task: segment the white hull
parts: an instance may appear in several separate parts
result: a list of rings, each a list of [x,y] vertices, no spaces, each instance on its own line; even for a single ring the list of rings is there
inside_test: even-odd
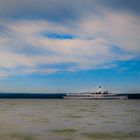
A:
[[[94,100],[104,100],[117,99],[126,99],[129,97],[125,96],[118,96],[104,97],[96,97],[92,96],[88,97],[76,97],[64,96],[64,99],[81,99]]]
[[[104,100],[109,99],[107,100],[114,99],[127,99],[128,97],[124,95],[122,97],[121,95],[119,96],[116,94],[109,93],[108,91],[103,91],[103,92],[100,90],[96,92],[91,92],[93,93],[89,92],[77,93],[69,93],[64,96],[64,99],[82,99],[97,100]],[[99,85],[99,90],[101,88]]]

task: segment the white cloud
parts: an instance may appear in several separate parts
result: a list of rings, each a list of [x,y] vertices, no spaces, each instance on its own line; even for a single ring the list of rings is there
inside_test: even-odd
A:
[[[90,17],[88,17],[81,22],[82,24],[80,30],[83,30],[84,28],[84,32],[89,33],[91,33],[97,37],[100,36],[101,38],[101,36],[105,39],[111,44],[114,44],[121,47],[122,49],[126,49],[126,51],[129,51],[140,52],[139,42],[140,38],[140,31],[139,33],[140,28],[139,26],[140,22],[140,18],[139,16],[135,16],[129,13],[113,13],[115,12],[110,13],[110,11],[104,11],[103,17],[92,18],[92,16]]]
[[[71,71],[92,69],[103,68],[107,68],[117,66],[113,64],[117,61],[122,61],[134,59],[135,57],[139,56],[140,52],[140,35],[139,31],[140,19],[138,16],[134,16],[130,14],[122,13],[109,13],[108,11],[104,11],[103,17],[96,17],[88,16],[83,19],[79,21],[73,22],[67,25],[57,24],[52,23],[45,20],[1,20],[2,31],[0,34],[0,77],[18,74],[41,73],[54,73],[60,71]],[[67,39],[52,39],[48,38],[41,33],[43,32],[61,33],[68,34],[73,34],[79,37],[71,40]],[[47,68],[43,68],[39,66],[42,65],[68,64],[69,64],[70,63],[76,64],[70,67],[66,68]],[[29,55],[29,51],[32,54],[34,49],[42,50],[43,53],[37,53],[33,55]],[[117,52],[112,51],[112,46],[116,46],[120,52],[116,53]],[[5,72],[1,69],[8,69]],[[20,67],[22,69],[16,69]]]

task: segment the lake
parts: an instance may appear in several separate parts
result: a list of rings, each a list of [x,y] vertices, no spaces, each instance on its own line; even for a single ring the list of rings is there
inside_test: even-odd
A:
[[[103,139],[112,140],[121,140],[119,139],[126,140],[140,140],[140,100],[76,100],[54,99],[0,99],[0,140],[80,140],[105,140]]]

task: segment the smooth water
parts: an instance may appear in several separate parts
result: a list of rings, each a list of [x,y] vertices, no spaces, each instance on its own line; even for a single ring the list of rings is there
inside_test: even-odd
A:
[[[0,140],[106,140],[124,140],[128,139],[133,140],[140,140],[140,100],[71,100],[57,99],[59,100],[35,99],[14,99],[16,100],[11,99],[7,100],[8,99],[0,99]]]

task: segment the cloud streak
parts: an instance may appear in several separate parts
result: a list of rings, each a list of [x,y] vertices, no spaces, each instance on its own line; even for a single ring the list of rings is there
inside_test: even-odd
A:
[[[24,18],[43,18],[55,21],[64,21],[70,19],[71,19],[75,20],[84,17],[82,16],[86,16],[87,13],[98,14],[100,15],[102,9],[111,9],[111,11],[120,12],[124,11],[129,13],[130,12],[140,15],[140,10],[139,6],[140,4],[139,0],[113,0],[109,1],[103,0],[79,0],[75,1],[67,0],[40,0],[42,1],[34,0],[26,0],[22,1],[16,0],[1,0],[0,5],[0,15],[1,17]]]
[[[51,7],[47,9],[46,13],[52,12],[51,11],[52,6],[57,8],[52,13],[57,17],[57,14],[54,14],[59,8],[63,7],[58,16],[60,20],[65,19],[65,22],[54,21],[47,19],[41,17],[40,19],[25,19],[22,14],[26,15],[26,11],[22,12],[21,6],[25,7],[27,1],[22,5],[17,2],[17,5],[12,4],[10,8],[7,12],[2,12],[3,8],[0,12],[0,16],[3,17],[0,21],[0,77],[2,78],[8,76],[24,74],[42,73],[47,74],[59,72],[70,71],[88,70],[106,68],[117,67],[116,61],[126,61],[135,59],[140,56],[140,32],[139,34],[140,26],[140,18],[137,14],[129,13],[125,11],[117,12],[113,10],[109,10],[108,7],[103,7],[103,1],[100,3],[94,0],[94,4],[89,0],[86,5],[89,10],[82,10],[81,17],[77,9],[77,3],[72,13],[65,13],[70,19],[65,18],[65,16],[60,14],[64,9],[65,6],[70,8],[74,6],[70,1],[61,3],[57,5],[58,2],[54,1],[48,2]],[[12,17],[16,15],[13,11],[14,7],[18,5],[17,12],[21,7],[21,14],[20,12],[21,19],[5,18],[6,14]],[[7,1],[3,1],[1,4],[7,6]],[[98,4],[98,8],[95,8],[95,11],[90,9],[97,6]],[[78,8],[83,9],[81,3]],[[43,6],[45,1],[42,1],[41,5]],[[85,0],[81,0],[82,4]],[[100,12],[96,9],[100,8]],[[29,9],[27,5],[27,12]],[[130,8],[131,12],[133,9]],[[35,15],[37,14],[32,11]],[[45,7],[49,5],[46,4]],[[10,15],[10,10],[12,12]]]

